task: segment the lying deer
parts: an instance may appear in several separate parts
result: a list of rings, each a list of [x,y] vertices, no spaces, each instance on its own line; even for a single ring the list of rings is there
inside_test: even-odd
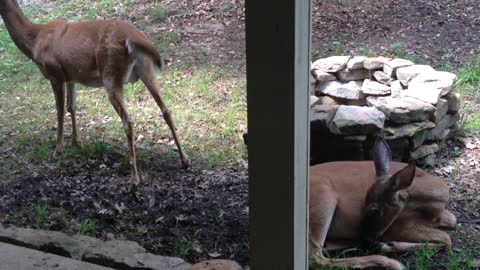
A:
[[[131,171],[130,190],[137,186],[140,181],[137,169],[134,139],[133,124],[124,101],[124,84],[141,80],[145,85],[157,103],[165,120],[171,131],[183,165],[188,166],[190,161],[182,148],[175,129],[171,114],[160,96],[160,90],[156,80],[156,70],[161,68],[161,58],[146,35],[128,22],[108,20],[74,23],[58,20],[43,24],[33,24],[25,17],[16,0],[0,0],[0,12],[10,36],[18,48],[37,65],[44,77],[49,80],[55,96],[58,126],[57,133],[57,142],[53,155],[60,155],[64,147],[64,129],[65,85],[67,89],[67,111],[71,113],[72,127],[72,145],[78,145],[78,134],[76,120],[76,96],[75,83],[93,87],[105,86],[110,101],[121,120],[128,140],[129,156]]]
[[[323,247],[330,251],[354,247],[367,243],[371,247],[373,243],[382,253],[406,251],[425,247],[434,248],[451,245],[450,236],[443,230],[452,229],[456,226],[455,216],[445,208],[449,195],[449,189],[441,179],[411,165],[391,161],[390,149],[383,138],[377,137],[373,147],[374,161],[332,162],[313,166],[310,170],[310,202],[309,207],[310,215],[309,228],[310,238],[309,242],[311,261],[317,265],[327,265],[344,266],[359,269],[374,267],[389,269],[406,269],[400,262],[380,255],[334,259],[327,259],[322,252]]]

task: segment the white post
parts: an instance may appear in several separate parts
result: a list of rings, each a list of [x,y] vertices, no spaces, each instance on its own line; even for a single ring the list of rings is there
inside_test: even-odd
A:
[[[308,240],[308,178],[309,156],[309,112],[310,46],[310,18],[311,0],[246,0],[247,64],[248,139],[249,175],[251,270],[306,270],[308,266],[307,254]]]

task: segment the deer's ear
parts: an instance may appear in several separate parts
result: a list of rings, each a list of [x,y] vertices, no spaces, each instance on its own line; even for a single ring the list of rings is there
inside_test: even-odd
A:
[[[373,160],[375,165],[376,175],[379,176],[388,175],[389,171],[389,167],[391,158],[391,151],[388,145],[385,140],[382,136],[378,136],[375,141],[373,147]]]
[[[393,191],[398,191],[409,187],[412,183],[415,176],[416,167],[414,164],[410,164],[404,168],[394,174],[389,180],[389,184]]]

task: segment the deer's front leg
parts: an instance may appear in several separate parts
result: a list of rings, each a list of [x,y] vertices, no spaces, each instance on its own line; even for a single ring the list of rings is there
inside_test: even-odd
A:
[[[72,142],[71,142],[73,146],[79,147],[78,138],[78,131],[76,123],[76,93],[75,84],[73,83],[67,83],[67,110],[70,114],[71,115],[72,127]]]
[[[53,154],[53,157],[58,157],[62,152],[64,148],[64,132],[63,128],[65,111],[65,94],[64,85],[65,85],[63,81],[51,80],[51,86],[54,93],[56,105],[57,119],[57,142],[56,147]]]

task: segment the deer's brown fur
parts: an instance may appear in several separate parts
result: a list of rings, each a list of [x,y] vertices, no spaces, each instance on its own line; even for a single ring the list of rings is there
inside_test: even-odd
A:
[[[65,100],[65,85],[67,89],[67,110],[71,113],[72,127],[72,144],[78,145],[78,131],[75,117],[76,107],[76,98],[75,83],[96,87],[105,86],[109,99],[115,110],[121,118],[128,142],[132,178],[130,188],[135,187],[140,181],[137,168],[134,141],[133,123],[129,115],[123,98],[124,84],[141,80],[146,86],[160,108],[162,114],[172,133],[175,142],[179,151],[180,159],[185,166],[189,166],[189,161],[180,144],[171,115],[160,95],[160,91],[156,79],[156,70],[161,67],[161,58],[146,35],[131,24],[123,21],[105,20],[88,22],[68,23],[62,20],[58,20],[43,24],[33,24],[23,14],[16,0],[0,0],[0,13],[7,29],[16,46],[37,65],[45,78],[49,80],[54,93],[56,103],[58,127],[57,132],[57,143],[53,156],[59,155],[64,148],[63,131]]]
[[[381,255],[376,255],[328,260],[322,253],[322,249],[335,250],[361,246],[365,242],[376,244],[381,252],[401,252],[421,248],[428,242],[428,247],[451,246],[450,236],[443,230],[453,229],[456,224],[455,216],[444,208],[449,198],[449,189],[443,180],[411,165],[398,162],[389,162],[390,156],[388,146],[383,139],[377,139],[374,151],[375,161],[333,162],[313,166],[310,170],[310,199],[309,206],[310,254],[314,264],[323,265],[335,265],[351,267],[358,269],[377,267],[388,269],[406,269],[400,262]]]

